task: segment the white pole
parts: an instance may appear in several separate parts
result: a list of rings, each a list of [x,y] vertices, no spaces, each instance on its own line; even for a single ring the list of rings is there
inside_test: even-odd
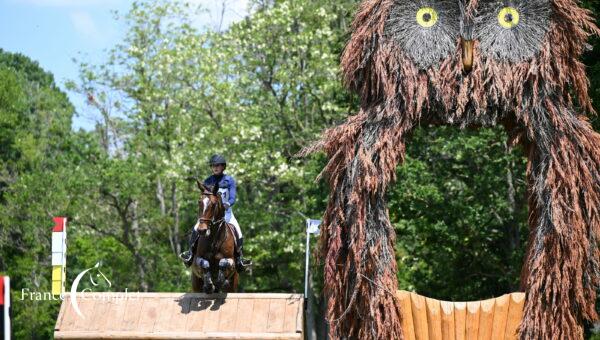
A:
[[[7,276],[3,278],[5,282],[4,283],[4,319],[4,340],[10,340],[11,338],[11,333],[10,316],[9,312],[10,308],[10,278]]]
[[[308,231],[308,223],[307,221],[306,235],[306,239],[305,260],[305,289],[304,294],[305,300],[308,296],[308,290],[309,270],[309,262],[310,242],[310,235]]]

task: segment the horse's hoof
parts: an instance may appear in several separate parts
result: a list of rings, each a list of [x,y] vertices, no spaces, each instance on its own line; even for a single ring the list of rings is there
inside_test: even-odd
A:
[[[217,283],[220,287],[226,279],[224,274],[221,270],[218,274],[217,281]]]

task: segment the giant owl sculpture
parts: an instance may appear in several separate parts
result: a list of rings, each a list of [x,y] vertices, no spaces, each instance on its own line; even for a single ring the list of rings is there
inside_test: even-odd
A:
[[[588,36],[599,33],[589,12],[579,7],[575,0],[415,0],[363,0],[352,27],[352,35],[342,57],[342,67],[345,83],[361,97],[361,110],[343,123],[326,131],[320,140],[306,151],[325,150],[329,160],[323,172],[331,186],[321,241],[325,264],[325,291],[329,304],[327,313],[331,338],[402,339],[400,323],[402,313],[395,295],[397,284],[394,250],[395,231],[389,221],[385,198],[386,187],[395,179],[395,168],[403,161],[407,134],[417,125],[451,125],[466,127],[502,125],[507,131],[512,145],[522,145],[528,158],[527,166],[530,235],[527,255],[522,271],[522,288],[526,293],[526,303],[519,335],[521,339],[582,339],[584,320],[596,320],[595,301],[600,278],[599,244],[600,226],[600,135],[593,130],[583,114],[592,112],[584,66],[578,59],[587,46]]]

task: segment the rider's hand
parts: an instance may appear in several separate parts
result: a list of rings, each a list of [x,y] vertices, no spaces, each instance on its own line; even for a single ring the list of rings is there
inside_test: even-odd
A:
[[[225,209],[229,209],[230,208],[230,204],[228,203],[224,203],[224,207]]]

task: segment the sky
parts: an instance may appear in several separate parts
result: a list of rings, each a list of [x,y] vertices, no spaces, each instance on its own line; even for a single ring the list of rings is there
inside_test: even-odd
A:
[[[68,94],[78,113],[73,122],[73,129],[91,129],[94,125],[93,117],[84,113],[89,111],[82,95],[67,92],[64,85],[67,80],[77,80],[78,70],[74,58],[93,64],[102,63],[106,56],[105,51],[119,42],[125,32],[123,25],[115,21],[111,11],[115,10],[121,13],[126,13],[134,0],[0,0],[0,48],[6,51],[21,53],[38,62],[43,69],[54,74],[57,84]],[[244,18],[248,11],[248,0],[192,0],[188,2],[203,4],[209,11],[197,18],[198,25],[216,28],[221,20],[221,10],[224,1],[226,10],[223,19],[223,28]]]

